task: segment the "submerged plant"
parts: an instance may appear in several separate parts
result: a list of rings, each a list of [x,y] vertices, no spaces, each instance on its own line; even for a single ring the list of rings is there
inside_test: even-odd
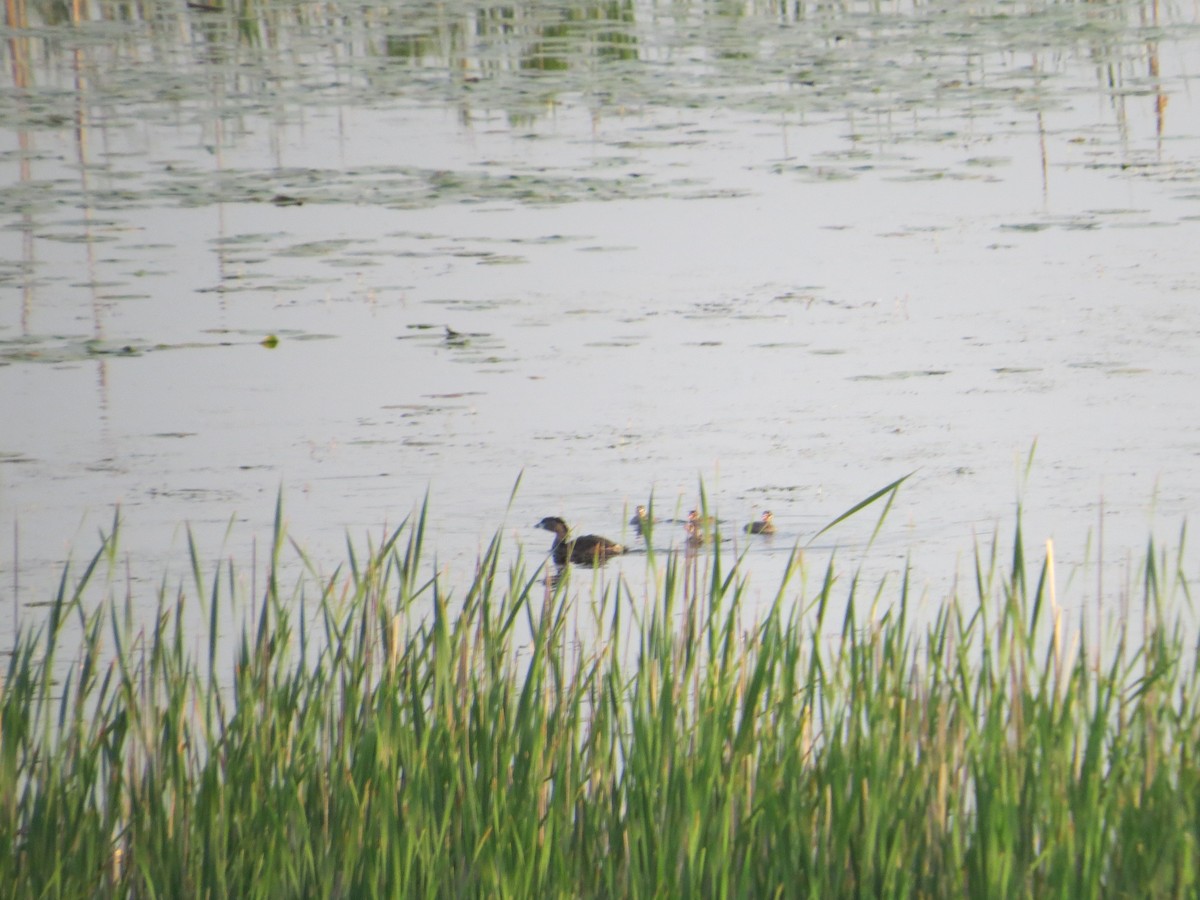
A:
[[[228,564],[206,579],[193,546],[191,587],[161,598],[152,629],[137,632],[116,600],[86,610],[83,587],[114,558],[117,523],[73,590],[65,579],[45,627],[19,636],[0,690],[0,877],[13,896],[845,896],[1176,895],[1196,892],[1200,803],[1200,692],[1192,650],[1163,600],[1166,589],[1185,582],[1152,545],[1147,551],[1140,641],[1123,630],[1103,652],[1083,635],[1065,651],[1049,550],[1039,572],[1029,571],[1018,522],[1012,564],[1001,572],[996,550],[976,558],[976,596],[950,600],[921,632],[911,623],[908,581],[870,597],[883,616],[866,618],[856,577],[842,590],[832,562],[810,589],[798,549],[769,609],[752,623],[742,608],[746,581],[715,545],[711,556],[651,554],[658,592],[648,602],[582,571],[550,581],[491,541],[462,597],[450,597],[424,560],[424,509],[363,555],[350,548],[344,569],[317,581],[319,597],[284,593],[278,573],[287,541],[279,511],[267,584],[227,666],[219,653],[220,613],[238,584]],[[68,616],[79,622],[85,639],[66,675],[55,677],[60,632]],[[199,656],[190,648],[198,621],[205,639]],[[594,633],[581,640],[573,623],[582,616]]]

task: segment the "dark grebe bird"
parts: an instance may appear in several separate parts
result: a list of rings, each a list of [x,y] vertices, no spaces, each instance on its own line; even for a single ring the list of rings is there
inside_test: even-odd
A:
[[[633,526],[638,535],[643,535],[648,531],[652,524],[652,520],[645,506],[639,504],[636,508],[634,517],[631,519],[629,524]]]
[[[769,511],[764,511],[760,520],[749,523],[745,528],[745,531],[752,534],[774,534],[776,530],[773,520],[773,514]]]
[[[555,536],[551,549],[552,558],[557,565],[561,566],[570,562],[583,565],[603,564],[609,557],[626,553],[625,547],[603,537],[595,535],[587,535],[576,538],[568,538],[569,528],[566,522],[560,517],[544,517],[535,527],[553,532]]]

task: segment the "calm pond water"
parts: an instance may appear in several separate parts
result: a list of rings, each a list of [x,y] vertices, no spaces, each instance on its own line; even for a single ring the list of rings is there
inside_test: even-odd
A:
[[[35,621],[69,557],[82,563],[119,507],[123,524],[118,587],[143,603],[187,572],[185,524],[193,529],[204,560],[262,561],[280,489],[291,533],[324,572],[343,561],[346,534],[362,544],[430,498],[430,548],[452,581],[461,582],[495,530],[540,561],[550,538],[531,526],[546,514],[629,542],[632,506],[650,500],[671,519],[698,505],[699,483],[730,531],[772,509],[780,534],[728,545],[747,552],[753,598],[770,599],[789,551],[857,501],[911,471],[873,547],[874,508],[819,538],[806,551],[818,571],[836,547],[842,569],[880,577],[906,566],[932,606],[966,578],[975,542],[1009,545],[1019,499],[1032,552],[1055,539],[1061,598],[1072,615],[1121,610],[1150,536],[1171,547],[1200,497],[1197,377],[1200,372],[1200,90],[1200,8],[1194,2],[657,2],[497,5],[468,3],[140,2],[14,0],[6,5],[0,100],[0,632],[6,647],[16,624]],[[602,570],[640,592],[646,565],[635,555]],[[679,544],[683,529],[669,523],[655,544]]]

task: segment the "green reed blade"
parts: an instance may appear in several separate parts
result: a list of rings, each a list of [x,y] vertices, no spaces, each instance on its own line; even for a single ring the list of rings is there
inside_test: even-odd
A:
[[[916,472],[914,471],[890,483],[848,509],[833,519],[813,535],[808,541],[809,545],[818,537],[872,504],[884,496],[888,496],[889,498],[872,534],[871,543],[877,534],[887,513],[891,506],[892,498],[902,484]]]

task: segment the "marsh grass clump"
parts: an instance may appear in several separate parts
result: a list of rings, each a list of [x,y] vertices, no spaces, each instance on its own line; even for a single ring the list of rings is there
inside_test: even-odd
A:
[[[345,568],[289,595],[278,582],[286,538],[279,513],[268,580],[226,666],[216,640],[239,580],[226,564],[207,577],[192,548],[190,583],[160,597],[152,627],[137,631],[116,599],[87,609],[84,588],[115,556],[116,527],[73,588],[65,581],[45,626],[18,638],[0,689],[0,881],[13,896],[323,896],[1179,896],[1197,892],[1200,826],[1200,693],[1192,650],[1164,593],[1187,582],[1153,546],[1147,550],[1139,638],[1121,630],[1101,647],[1063,635],[1053,591],[1052,557],[1029,573],[1018,526],[1012,563],[1002,572],[995,550],[976,559],[975,595],[951,599],[925,627],[912,623],[907,582],[864,598],[830,566],[809,587],[798,550],[771,606],[749,622],[744,574],[720,555],[648,555],[658,591],[646,598],[569,573],[551,584],[519,556],[504,565],[499,536],[490,543],[462,597],[450,596],[424,561],[424,509],[364,555],[349,549]],[[70,617],[85,637],[61,676],[59,636]],[[186,622],[194,606],[206,628],[199,641]]]

